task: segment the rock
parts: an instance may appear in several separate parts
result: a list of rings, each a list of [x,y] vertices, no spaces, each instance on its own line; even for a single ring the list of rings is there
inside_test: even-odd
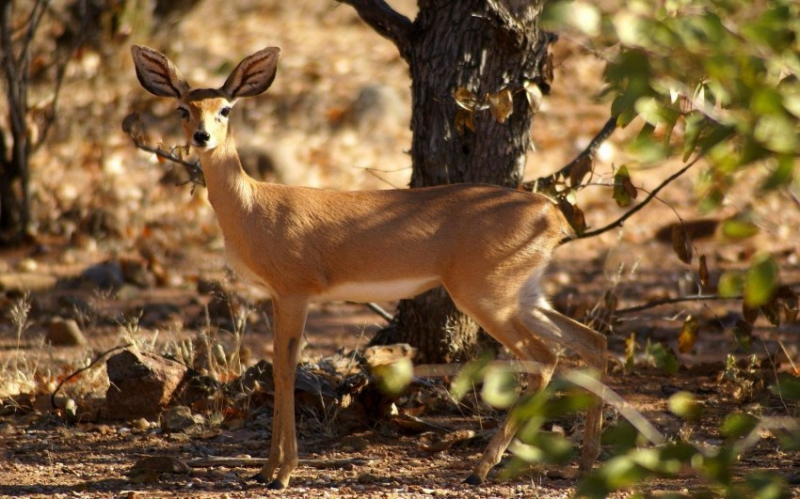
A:
[[[32,258],[24,258],[17,263],[17,269],[23,272],[30,273],[35,272],[38,268],[38,263]]]
[[[176,406],[168,409],[161,419],[161,428],[166,431],[176,432],[186,430],[198,424],[202,424],[205,419],[201,416],[194,416],[192,413],[190,408],[185,406]]]
[[[90,266],[81,273],[80,280],[92,287],[104,290],[117,290],[124,284],[124,279],[121,267],[118,262],[111,261]]]
[[[377,366],[391,365],[403,359],[413,360],[417,351],[417,349],[406,343],[400,343],[389,345],[376,345],[368,347],[364,351],[363,356],[367,364],[373,368]]]
[[[133,429],[137,430],[138,431],[145,431],[149,429],[150,427],[150,422],[145,418],[138,418],[132,422]]]
[[[158,415],[170,401],[188,371],[187,367],[177,362],[154,355],[130,350],[126,350],[107,359],[107,369],[110,385],[106,395],[105,416],[110,419],[132,420],[143,417],[151,419]]]
[[[152,288],[155,284],[155,277],[149,270],[146,263],[139,259],[128,258],[120,260],[120,269],[123,280],[127,283],[135,285],[141,288]]]
[[[76,321],[71,319],[64,320],[60,318],[56,318],[50,323],[45,339],[47,342],[55,346],[79,346],[86,345],[87,341]]]

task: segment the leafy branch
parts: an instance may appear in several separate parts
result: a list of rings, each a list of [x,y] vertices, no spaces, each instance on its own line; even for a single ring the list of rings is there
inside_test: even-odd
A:
[[[581,233],[576,237],[579,239],[594,237],[613,229],[623,226],[625,221],[639,211],[656,198],[659,192],[694,166],[699,160],[703,158],[703,154],[697,156],[690,162],[666,179],[648,194],[648,196],[640,203],[633,207],[614,221],[598,229]],[[562,240],[563,243],[569,240]]]

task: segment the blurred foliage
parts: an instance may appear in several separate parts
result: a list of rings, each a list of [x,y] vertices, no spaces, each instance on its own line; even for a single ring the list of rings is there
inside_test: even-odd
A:
[[[755,197],[777,189],[798,188],[798,156],[800,152],[800,3],[795,0],[682,0],[613,2],[598,4],[581,0],[550,2],[543,15],[544,27],[556,31],[579,30],[608,61],[604,75],[606,86],[599,95],[610,100],[610,111],[621,127],[637,123],[639,134],[626,145],[637,161],[627,166],[650,165],[675,157],[685,162],[702,157],[707,166],[700,176],[699,209],[712,210],[720,205],[742,170],[755,167],[765,172],[760,185],[754,185]],[[723,295],[743,294],[750,307],[760,307],[771,300],[777,285],[777,269],[773,262],[760,257],[746,275],[725,277]],[[732,239],[751,237],[759,230],[746,213],[724,222],[721,233]],[[615,174],[613,199],[622,207],[630,203],[630,174],[624,164]]]
[[[681,436],[668,439],[653,429],[646,435],[638,429],[631,415],[644,419],[640,414],[627,407],[628,420],[622,418],[604,431],[602,438],[604,449],[609,454],[602,463],[578,482],[575,495],[579,497],[604,498],[619,490],[634,494],[630,497],[648,497],[649,481],[661,480],[659,488],[664,488],[666,479],[679,479],[676,485],[682,492],[671,492],[658,497],[691,498],[722,497],[772,499],[791,497],[791,491],[785,477],[778,472],[756,470],[742,474],[737,468],[741,456],[757,446],[772,446],[775,452],[792,451],[800,446],[800,428],[796,419],[784,417],[760,417],[746,412],[735,412],[727,415],[716,430],[721,438],[715,446],[704,440],[692,441],[693,431],[682,431]],[[590,385],[575,386],[574,382],[583,378],[572,373],[568,376],[558,377],[543,391],[521,397],[512,410],[512,415],[523,424],[510,450],[514,456],[503,473],[513,476],[539,464],[565,464],[576,455],[570,439],[560,433],[543,431],[547,422],[571,416],[588,408],[592,400],[585,391]],[[681,391],[669,397],[667,407],[688,429],[704,427],[703,401],[696,399],[692,393]],[[482,376],[487,373],[487,360],[483,359],[466,365],[454,382],[452,393],[465,396],[464,387],[479,384]],[[769,390],[785,403],[796,403],[800,398],[800,384],[795,376],[780,376]],[[620,410],[615,400],[627,405],[606,387],[606,402]],[[492,403],[486,397],[489,385],[485,378],[482,394],[486,403]],[[504,398],[508,393],[508,386],[504,380],[501,392]],[[688,478],[693,484],[690,489],[685,489]]]

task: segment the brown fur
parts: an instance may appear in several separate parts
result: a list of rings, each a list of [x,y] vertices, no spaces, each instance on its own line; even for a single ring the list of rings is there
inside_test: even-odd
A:
[[[265,49],[247,58],[236,68],[221,89],[190,89],[172,62],[146,46],[132,48],[141,85],[156,95],[174,97],[187,113],[183,129],[200,157],[211,201],[223,232],[229,261],[235,269],[270,290],[275,308],[275,376],[276,398],[270,458],[258,476],[276,488],[285,487],[298,461],[294,417],[294,376],[308,303],[329,297],[356,300],[371,292],[380,292],[383,299],[403,298],[440,284],[445,286],[459,307],[520,358],[540,364],[540,388],[547,385],[557,358],[542,339],[573,348],[594,368],[605,371],[606,337],[550,309],[542,295],[538,281],[556,245],[573,230],[548,197],[488,185],[462,184],[422,189],[343,192],[256,182],[243,171],[223,108],[230,108],[240,96],[256,95],[268,89],[276,72],[278,49]],[[506,421],[489,445],[469,481],[478,484],[498,461],[516,432],[517,424],[513,418]],[[589,469],[598,455],[601,408],[599,399],[588,415],[581,466]]]

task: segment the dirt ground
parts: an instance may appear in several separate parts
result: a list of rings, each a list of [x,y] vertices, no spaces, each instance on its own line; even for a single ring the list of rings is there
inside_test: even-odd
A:
[[[137,84],[126,46],[139,42],[168,50],[191,82],[221,82],[230,65],[265,45],[278,45],[283,49],[278,78],[267,96],[237,104],[236,135],[245,160],[266,180],[343,189],[402,187],[408,182],[409,76],[394,47],[367,29],[350,8],[328,0],[204,2],[166,32],[122,39],[117,47],[83,51],[69,69],[54,135],[33,160],[36,242],[0,252],[0,274],[9,279],[0,300],[0,497],[259,497],[569,497],[576,487],[576,465],[534,468],[523,476],[507,478],[496,468],[485,485],[474,487],[462,484],[503,415],[479,403],[454,403],[447,398],[447,379],[433,378],[428,389],[436,403],[407,402],[430,430],[422,433],[379,420],[353,432],[345,432],[333,414],[299,410],[300,464],[287,491],[273,493],[248,478],[258,470],[252,465],[197,466],[187,472],[131,475],[132,466],[146,456],[171,456],[188,462],[209,456],[266,458],[269,448],[271,409],[268,404],[249,407],[244,417],[230,418],[218,407],[195,432],[165,432],[156,421],[115,422],[89,417],[75,423],[50,407],[50,395],[59,382],[106,350],[132,341],[148,351],[174,353],[189,342],[210,334],[226,353],[238,352],[245,368],[272,356],[269,298],[225,268],[221,236],[203,190],[175,185],[172,168],[135,149],[118,125],[130,111],[143,113],[153,142],[177,143],[172,105],[150,97]],[[709,214],[698,213],[700,165],[618,230],[560,247],[545,283],[556,307],[577,319],[599,323],[598,307],[613,293],[620,309],[698,292],[697,255],[706,255],[713,287],[723,270],[745,267],[752,254],[769,253],[779,262],[781,281],[797,290],[800,285],[800,209],[787,195],[751,196],[759,171],[741,177],[723,208]],[[739,301],[718,300],[671,304],[618,315],[607,332],[611,351],[607,384],[668,437],[710,446],[723,442],[718,427],[727,413],[742,411],[761,416],[797,416],[797,406],[774,397],[767,389],[781,373],[797,374],[800,326],[796,321],[772,327],[763,317],[757,320],[750,353],[738,348],[732,327],[742,312]],[[602,58],[588,50],[584,41],[566,34],[554,48],[555,84],[532,128],[536,151],[530,154],[527,177],[534,178],[558,169],[584,147],[606,120],[609,105],[593,99],[601,88]],[[334,303],[315,306],[309,318],[303,360],[309,363],[363,346],[386,321],[363,306]],[[756,446],[741,457],[736,476],[756,470],[778,471],[792,484],[800,484],[800,454],[780,451],[774,435],[765,433]],[[84,405],[102,405],[108,383],[103,361],[66,384],[59,393]],[[673,375],[655,366],[649,345],[661,343],[678,352],[678,335],[688,314],[699,319],[699,338],[689,352],[676,354],[681,368]],[[678,218],[708,220],[708,230],[694,234],[694,264],[682,264],[661,232]],[[581,191],[581,204],[591,226],[599,227],[621,215],[606,185]],[[595,166],[598,184],[610,181],[612,167],[631,161],[622,144],[636,130],[622,130],[602,149]],[[748,209],[762,232],[744,242],[720,239],[717,221]],[[54,318],[74,319],[89,342],[81,346],[51,346],[43,340]],[[678,391],[689,391],[701,402],[706,414],[698,423],[684,423],[667,409],[667,398]],[[647,192],[680,166],[667,164],[645,169],[631,167],[634,184]],[[706,482],[688,473],[680,479],[649,482],[640,490],[690,492]],[[423,441],[462,430],[475,433],[444,450],[433,452]],[[219,282],[234,302],[222,310],[203,289],[210,282]],[[581,417],[546,424],[579,442]],[[633,334],[638,345],[633,367],[625,367],[625,340]],[[364,111],[364,99],[378,87],[378,112]],[[415,2],[404,0],[390,3],[412,16]],[[562,370],[578,364],[572,352],[563,352]],[[610,406],[605,413],[607,426],[620,417]],[[729,353],[739,364],[725,367]]]

